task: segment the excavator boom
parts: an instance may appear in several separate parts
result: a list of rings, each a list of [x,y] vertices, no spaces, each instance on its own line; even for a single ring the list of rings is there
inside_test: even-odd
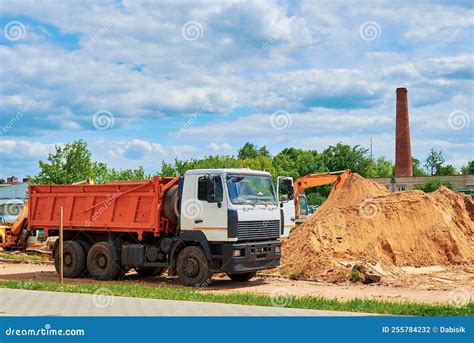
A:
[[[295,204],[296,218],[300,217],[300,204],[302,196],[305,190],[309,188],[320,186],[328,184],[333,184],[333,187],[329,195],[330,197],[333,193],[341,188],[351,173],[349,169],[346,170],[314,174],[310,174],[299,178],[294,182],[294,194]]]

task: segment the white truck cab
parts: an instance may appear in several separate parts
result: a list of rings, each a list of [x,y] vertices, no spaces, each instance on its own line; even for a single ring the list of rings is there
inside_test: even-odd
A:
[[[283,230],[280,207],[277,196],[270,173],[244,168],[234,169],[204,169],[190,170],[186,172],[180,183],[180,210],[179,223],[180,235],[188,240],[194,236],[202,244],[203,239],[209,245],[210,255],[215,257],[212,266],[213,271],[232,273],[252,272],[263,269],[273,268],[279,265],[280,259],[280,243],[279,238]]]

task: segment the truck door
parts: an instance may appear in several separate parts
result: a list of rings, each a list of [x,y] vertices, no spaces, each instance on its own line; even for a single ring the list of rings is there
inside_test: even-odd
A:
[[[291,230],[295,225],[295,205],[293,195],[293,178],[289,177],[279,176],[277,179],[277,195],[278,193],[280,207],[283,213],[284,228],[282,236],[283,238],[288,237]]]
[[[224,193],[223,180],[221,175],[216,175],[210,174],[197,177],[197,189],[196,204],[194,214],[194,230],[201,230],[209,241],[224,241],[228,239],[227,218],[227,198]]]

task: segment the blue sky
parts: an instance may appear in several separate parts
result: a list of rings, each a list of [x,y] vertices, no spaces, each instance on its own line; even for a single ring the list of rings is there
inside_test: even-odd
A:
[[[82,138],[88,142],[95,158],[117,168],[144,166],[149,173],[159,170],[162,160],[184,159],[212,154],[233,154],[246,141],[268,146],[273,154],[288,146],[317,149],[339,142],[368,147],[372,138],[374,155],[394,159],[395,88],[408,87],[413,156],[423,160],[431,147],[444,150],[448,162],[458,167],[474,158],[473,77],[473,36],[474,12],[471,1],[361,1],[354,7],[343,1],[214,2],[66,1],[19,1],[0,2],[0,177],[11,175],[23,176],[36,173],[39,159],[44,159],[54,146]]]

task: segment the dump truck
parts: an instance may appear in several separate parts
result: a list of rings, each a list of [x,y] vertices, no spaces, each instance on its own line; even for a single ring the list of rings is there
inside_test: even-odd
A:
[[[280,244],[279,237],[283,230],[282,212],[279,206],[271,176],[268,172],[240,168],[236,169],[204,169],[187,171],[184,176],[168,177],[155,176],[152,180],[115,182],[104,184],[54,185],[29,185],[27,226],[29,230],[44,230],[46,236],[58,236],[60,228],[60,209],[63,208],[64,262],[63,272],[65,277],[75,278],[87,275],[100,280],[110,280],[120,278],[133,268],[139,275],[158,275],[167,270],[169,275],[176,275],[183,285],[200,287],[209,282],[213,273],[226,273],[232,280],[244,282],[254,277],[257,271],[277,267],[280,262]],[[56,271],[60,270],[59,249],[56,241],[53,254]]]

